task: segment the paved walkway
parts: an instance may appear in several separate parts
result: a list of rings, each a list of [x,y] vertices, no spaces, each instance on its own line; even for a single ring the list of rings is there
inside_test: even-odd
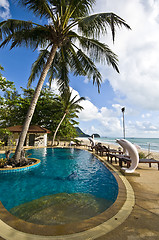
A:
[[[136,171],[140,173],[140,177],[136,177],[134,176],[130,177],[126,177],[130,183],[133,188],[135,195],[135,205],[133,210],[131,214],[124,223],[106,235],[96,239],[99,240],[159,240],[159,172],[157,169],[146,167],[146,164],[144,164],[139,166],[138,170]]]
[[[140,177],[130,176],[125,177],[129,182],[134,190],[135,196],[135,205],[131,213],[128,217],[123,223],[113,230],[105,235],[104,235],[95,239],[99,240],[155,240],[159,240],[159,171],[156,169],[147,167],[145,163],[137,170],[140,174]],[[118,165],[112,163],[118,169],[119,169]],[[88,240],[94,239],[95,238],[88,238]],[[16,240],[22,240],[21,238]],[[0,237],[1,240],[4,239]],[[38,239],[38,237],[34,239]]]

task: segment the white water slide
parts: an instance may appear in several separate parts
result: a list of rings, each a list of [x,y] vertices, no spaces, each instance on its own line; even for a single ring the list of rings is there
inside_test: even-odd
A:
[[[123,139],[117,139],[116,142],[120,144],[124,150],[124,152],[128,152],[131,160],[131,166],[128,168],[122,168],[125,172],[129,173],[133,173],[137,167],[139,162],[139,157],[137,149],[132,143],[127,140]]]

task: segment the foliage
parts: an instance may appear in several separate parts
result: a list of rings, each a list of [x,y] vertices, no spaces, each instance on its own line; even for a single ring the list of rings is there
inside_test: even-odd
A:
[[[0,147],[4,145],[6,143],[0,140]]]
[[[90,0],[54,1],[50,0],[42,1],[37,1],[31,0],[29,1],[19,0],[19,3],[23,6],[27,8],[40,18],[46,19],[44,23],[49,22],[48,24],[42,25],[42,20],[39,24],[29,21],[17,20],[13,19],[9,19],[0,23],[0,36],[3,40],[0,47],[3,47],[9,43],[11,43],[10,48],[18,47],[22,46],[29,47],[34,50],[40,48],[44,50],[41,50],[38,59],[33,63],[32,70],[28,83],[28,87],[36,77],[40,75],[46,63],[50,53],[49,47],[59,48],[58,49],[48,73],[51,82],[55,74],[59,80],[60,86],[67,85],[69,81],[68,76],[69,71],[73,72],[76,75],[86,75],[91,79],[93,79],[93,84],[96,83],[99,89],[101,82],[101,75],[94,63],[95,62],[106,63],[114,68],[118,73],[118,60],[116,54],[113,53],[107,45],[98,41],[101,34],[106,34],[109,27],[112,33],[113,41],[115,37],[115,27],[125,27],[130,30],[130,28],[123,19],[113,13],[100,13],[88,16],[95,2],[94,0]],[[79,34],[74,31],[76,25],[80,34]]]
[[[10,81],[6,80],[7,79],[3,77],[1,73],[0,74],[0,90],[5,91],[7,90],[5,89],[10,89],[15,90],[14,83]],[[0,70],[4,70],[4,69],[0,64]]]
[[[0,138],[2,141],[2,136],[5,136],[5,142],[9,138],[5,135],[9,135],[9,131],[3,128],[18,125],[22,125],[25,119],[32,97],[34,93],[34,89],[28,88],[30,89],[21,88],[22,93],[20,94],[18,93],[13,84],[13,91],[12,89],[4,91],[4,96],[0,98],[0,106],[1,104],[0,113]],[[34,114],[33,119],[32,117],[31,125],[37,125],[42,126],[46,128],[52,132],[51,136],[54,132],[63,115],[63,111],[60,105],[57,101],[60,97],[56,95],[45,86],[44,86],[40,94]],[[61,131],[58,132],[58,137],[61,139],[70,139],[76,137],[76,132],[73,126],[78,124],[78,122],[74,120],[78,116],[73,111],[69,114],[68,114],[61,126]]]
[[[62,140],[67,140],[69,141],[75,138],[76,136],[77,138],[77,135],[74,125],[70,122],[68,118],[65,118],[65,119],[61,125],[57,133],[57,139]]]
[[[144,152],[139,152],[139,158],[142,159],[146,158],[146,156]]]
[[[73,98],[72,93],[72,91],[70,91],[70,88],[65,88],[64,92],[57,98],[55,98],[57,107],[58,111],[62,112],[63,115],[60,121],[57,126],[53,136],[52,145],[54,145],[54,140],[55,142],[56,135],[62,123],[66,117],[71,120],[71,118],[76,118],[78,117],[76,113],[80,113],[78,112],[84,108],[80,105],[79,104],[82,100],[86,100],[85,99],[84,97],[76,98],[79,96],[75,95]]]
[[[2,167],[2,168],[6,165],[7,161],[7,159],[5,158],[0,158],[0,167]]]
[[[6,145],[7,141],[8,141],[8,137],[13,134],[7,129],[1,128],[0,129],[0,146]]]
[[[34,50],[39,48],[43,49],[40,53],[38,59],[33,63],[31,74],[28,82],[29,86],[39,75],[40,77],[24,122],[23,127],[18,143],[15,154],[15,161],[20,161],[21,150],[23,146],[29,126],[31,122],[40,93],[46,77],[48,74],[50,83],[55,75],[59,81],[60,88],[63,90],[66,86],[69,87],[69,80],[68,75],[70,71],[76,75],[88,76],[99,88],[102,80],[101,75],[96,66],[95,63],[106,63],[114,68],[118,73],[118,61],[117,57],[106,44],[101,43],[98,39],[100,38],[100,34],[107,33],[107,27],[111,29],[113,40],[114,42],[115,34],[115,28],[124,26],[128,29],[131,29],[122,18],[112,13],[102,13],[89,16],[89,14],[92,9],[93,4],[95,4],[95,0],[72,0],[64,1],[42,0],[19,0],[20,4],[28,9],[41,19],[45,17],[44,25],[35,23],[28,21],[9,19],[0,23],[0,40],[2,40],[0,47],[4,47],[10,43],[10,49],[23,46],[28,47]],[[75,27],[78,27],[80,35],[74,31]]]

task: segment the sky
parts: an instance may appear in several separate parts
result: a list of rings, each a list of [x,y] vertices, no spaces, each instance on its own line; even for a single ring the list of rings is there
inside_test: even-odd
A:
[[[98,92],[97,86],[93,85],[92,81],[82,77],[75,77],[70,74],[70,85],[74,94],[87,99],[81,103],[84,109],[79,115],[79,126],[85,133],[90,134],[97,133],[101,136],[106,137],[123,137],[122,116],[121,108],[125,106],[125,117],[126,137],[159,137],[159,66],[158,68],[159,59],[159,0],[96,0],[92,14],[103,12],[112,12],[124,19],[131,28],[131,31],[124,28],[116,29],[116,35],[114,44],[112,41],[112,37],[109,31],[107,35],[101,36],[100,41],[108,45],[118,56],[120,74],[116,73],[112,67],[105,65],[97,65],[102,75],[102,82],[100,94]],[[4,68],[3,76],[9,80],[14,82],[17,89],[20,90],[20,86],[26,88],[28,79],[30,72],[32,63],[36,60],[39,52],[23,48],[17,48],[10,51],[8,46],[0,50],[0,63]],[[36,22],[42,21],[37,19],[30,13],[16,4],[17,1],[11,0],[0,0],[0,22],[9,18],[28,20]],[[36,86],[37,82],[36,80],[33,86]]]

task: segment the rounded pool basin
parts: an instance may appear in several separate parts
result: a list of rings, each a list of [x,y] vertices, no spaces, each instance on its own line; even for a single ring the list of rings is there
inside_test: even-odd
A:
[[[118,185],[116,180],[112,173],[90,152],[78,149],[70,148],[43,148],[41,149],[32,149],[28,150],[32,158],[40,159],[41,163],[38,167],[22,172],[13,172],[4,174],[0,174],[0,181],[1,185],[0,192],[0,200],[6,209],[15,215],[29,222],[52,225],[53,224],[62,224],[72,221],[77,221],[89,218],[101,213],[111,206],[116,200],[118,193]],[[49,214],[57,216],[51,220]],[[40,217],[44,219],[41,223]],[[63,209],[66,213],[61,213]],[[27,215],[30,210],[30,216]],[[70,215],[69,219],[66,215]]]

